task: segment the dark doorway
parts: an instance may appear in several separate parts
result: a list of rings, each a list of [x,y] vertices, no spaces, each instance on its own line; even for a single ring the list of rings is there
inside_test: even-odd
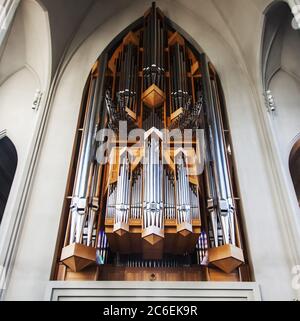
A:
[[[290,170],[291,175],[294,186],[298,201],[299,207],[300,205],[300,139],[294,146],[291,153],[290,158],[289,164]]]
[[[5,138],[0,139],[0,223],[1,223],[4,212],[11,188],[15,174],[17,166],[18,158],[16,149],[14,145],[8,137],[3,137]]]

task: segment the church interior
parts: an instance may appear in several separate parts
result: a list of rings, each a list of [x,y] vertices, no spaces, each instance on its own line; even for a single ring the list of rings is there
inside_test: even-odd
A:
[[[195,300],[296,301],[300,299],[300,111],[300,3],[296,0],[277,1],[267,0],[159,0],[155,2],[120,0],[106,1],[98,0],[0,0],[0,300],[42,300],[46,301],[128,299],[136,300],[189,298]]]

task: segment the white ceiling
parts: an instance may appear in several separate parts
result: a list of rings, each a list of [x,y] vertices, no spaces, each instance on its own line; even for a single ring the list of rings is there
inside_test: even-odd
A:
[[[83,41],[98,27],[114,14],[122,10],[136,1],[144,1],[146,6],[151,5],[151,1],[137,0],[72,0],[40,0],[40,3],[45,7],[48,12],[51,32],[53,66],[52,71],[55,71],[65,51],[75,49],[74,43],[78,44]],[[253,16],[260,16],[268,4],[272,0],[163,0],[157,2],[166,12],[169,5],[179,5],[210,24],[217,30],[218,30],[231,46],[235,47],[242,52],[242,54],[254,57],[257,49],[253,45],[253,41],[259,41],[261,35],[257,35],[257,39],[253,39],[252,31],[256,31],[257,25],[256,21],[253,21]]]

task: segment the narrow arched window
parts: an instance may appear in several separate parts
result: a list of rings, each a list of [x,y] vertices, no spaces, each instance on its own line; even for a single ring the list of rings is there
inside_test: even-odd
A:
[[[0,223],[1,223],[9,195],[15,174],[18,160],[16,148],[12,142],[8,137],[3,137],[5,138],[0,139]]]
[[[292,179],[295,190],[297,196],[299,207],[300,205],[300,140],[298,140],[296,144],[294,146],[292,150],[290,155],[289,166]]]

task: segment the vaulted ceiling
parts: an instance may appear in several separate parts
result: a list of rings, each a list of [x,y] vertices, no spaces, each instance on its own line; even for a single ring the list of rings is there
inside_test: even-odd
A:
[[[85,19],[89,14],[93,13],[97,15],[97,19],[95,19],[95,26],[91,26],[91,30],[86,31],[87,35],[95,28],[108,18],[115,12],[122,9],[132,1],[128,0],[115,0],[111,1],[97,0],[40,0],[40,2],[48,12],[52,42],[52,70],[55,71],[64,53],[71,44],[73,39],[77,34]]]
[[[38,0],[41,4],[48,12],[50,25],[52,46],[52,71],[55,71],[64,53],[74,45],[74,38],[78,44],[87,38],[89,34],[113,15],[131,5],[136,1],[140,5],[142,1],[146,7],[151,5],[151,1],[138,0],[114,0],[110,1],[102,0]],[[170,6],[175,5],[181,6],[186,10],[202,19],[210,24],[221,33],[224,38],[234,46],[237,46],[241,52],[247,55],[257,48],[253,48],[251,34],[257,27],[256,22],[252,20],[253,15],[260,15],[271,0],[163,0],[156,3],[166,9]],[[258,39],[262,35],[258,35]]]

